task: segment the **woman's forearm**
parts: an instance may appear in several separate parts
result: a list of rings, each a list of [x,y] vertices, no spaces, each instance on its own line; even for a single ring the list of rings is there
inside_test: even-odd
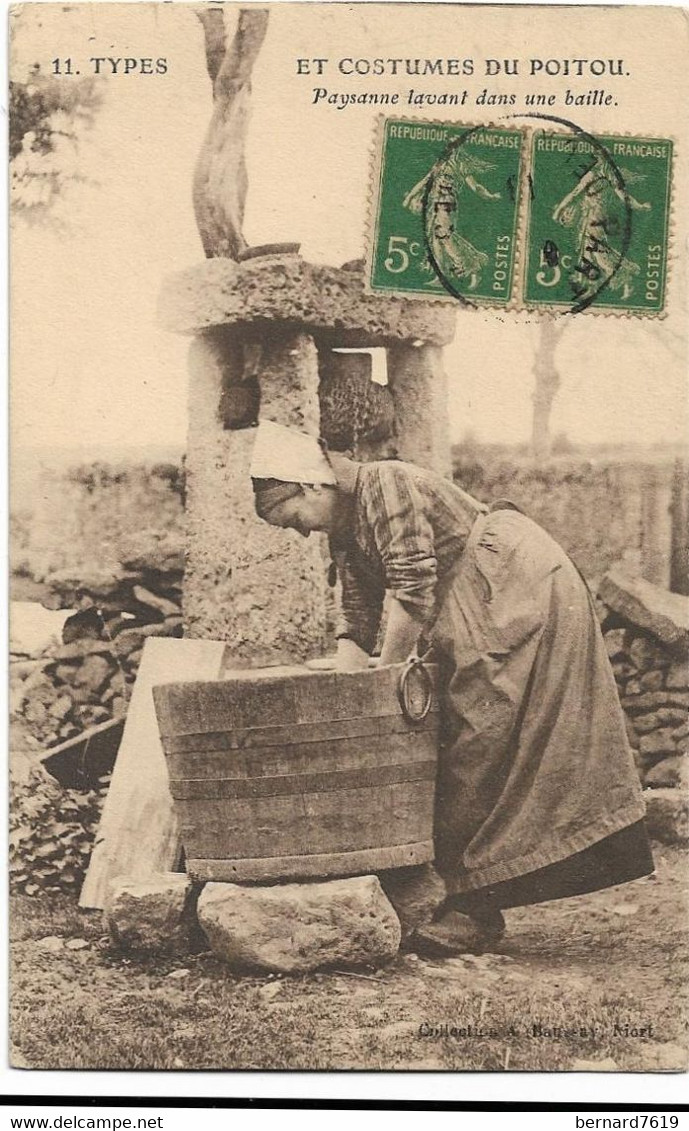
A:
[[[387,624],[380,661],[382,665],[404,662],[415,648],[422,628],[422,622],[408,608],[395,598],[389,598]]]

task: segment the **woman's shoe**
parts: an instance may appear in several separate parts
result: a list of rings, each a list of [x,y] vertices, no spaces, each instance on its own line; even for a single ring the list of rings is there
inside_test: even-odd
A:
[[[477,923],[468,916],[456,911],[448,911],[440,920],[423,925],[416,930],[410,941],[412,949],[418,954],[434,957],[452,956],[464,953],[478,953],[482,948],[482,933]]]
[[[474,914],[473,918],[483,935],[484,941],[484,949],[488,949],[492,945],[499,941],[503,936],[506,929],[506,925],[504,917],[500,910],[496,909]]]
[[[500,911],[492,912],[478,919],[454,910],[449,910],[440,919],[417,928],[409,942],[409,948],[418,954],[433,957],[447,957],[467,953],[479,954],[490,948],[503,937],[505,929],[505,921]]]

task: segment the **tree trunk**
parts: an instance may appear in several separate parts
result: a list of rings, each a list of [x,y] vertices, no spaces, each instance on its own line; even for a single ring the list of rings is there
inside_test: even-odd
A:
[[[564,325],[557,325],[553,318],[544,318],[541,327],[538,346],[536,350],[534,366],[535,383],[533,397],[532,440],[532,451],[535,458],[539,461],[546,459],[550,454],[552,442],[550,430],[550,420],[553,402],[560,385],[560,377],[555,364],[556,347],[564,329]]]
[[[193,201],[197,225],[206,257],[236,258],[248,247],[242,232],[247,185],[245,146],[250,115],[251,73],[267,30],[268,11],[260,8],[240,10],[236,32],[230,48],[225,47],[224,13],[220,8],[207,8],[196,12],[204,29],[207,67],[213,86],[214,110],[196,166],[193,183]]]

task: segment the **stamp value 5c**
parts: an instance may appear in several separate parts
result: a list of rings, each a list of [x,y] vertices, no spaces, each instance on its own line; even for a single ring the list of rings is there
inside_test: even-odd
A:
[[[371,291],[454,300],[468,306],[494,306],[578,313],[584,311],[644,315],[662,314],[666,299],[673,143],[667,139],[617,136],[592,136],[571,123],[554,118],[560,129],[482,126],[390,118],[382,123],[376,153],[373,221],[369,231],[368,282]],[[523,218],[519,199],[524,195]]]
[[[507,305],[513,290],[522,157],[524,138],[521,130],[386,119],[378,157],[377,195],[369,279],[371,290],[451,298],[468,303]]]
[[[642,313],[659,313],[663,309],[666,287],[672,142],[668,140],[609,136],[570,135],[538,129],[532,136],[524,288],[524,305],[537,308],[560,307],[575,311],[590,307]]]

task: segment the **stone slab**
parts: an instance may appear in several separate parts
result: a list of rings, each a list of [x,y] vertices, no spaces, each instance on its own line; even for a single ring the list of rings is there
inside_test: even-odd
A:
[[[656,710],[660,708],[678,708],[689,712],[689,692],[681,691],[673,691],[665,689],[661,691],[630,694],[626,694],[622,699],[623,708],[631,714],[637,714]]]
[[[637,636],[631,642],[628,648],[628,656],[638,671],[645,673],[651,673],[653,669],[668,667],[671,661],[666,652],[650,638],[645,636]],[[661,590],[664,597],[667,591]]]
[[[397,952],[401,938],[400,922],[375,875],[322,882],[249,887],[222,883],[208,883],[200,895],[197,911],[199,923],[215,955],[237,969],[253,969],[282,973],[301,973],[328,967],[375,965],[389,961]]]
[[[617,570],[611,570],[602,578],[597,594],[608,608],[673,649],[689,648],[689,599],[682,595],[670,592],[640,578],[629,578]]]
[[[640,741],[639,748],[642,756],[647,756],[671,754],[675,752],[676,746],[672,727],[661,727],[660,729],[644,734]]]
[[[616,628],[605,633],[604,639],[607,652],[610,659],[612,661],[619,657],[625,656],[626,650],[626,631],[622,628]]]
[[[646,822],[649,834],[653,838],[667,844],[683,843],[689,840],[689,797],[683,789],[659,788],[644,790],[644,799],[646,803]]]
[[[686,718],[686,711],[663,707],[652,713],[637,715],[634,721],[635,730],[639,733],[647,734],[665,727],[680,727]],[[673,739],[677,740],[678,734],[673,729],[672,733]]]
[[[226,325],[247,326],[259,322],[284,323],[313,334],[331,336],[334,344],[342,346],[384,346],[393,342],[410,341],[442,345],[452,340],[455,334],[456,310],[441,304],[383,296],[374,296],[364,293],[362,272],[308,263],[297,255],[270,255],[242,262],[221,258],[210,259],[166,278],[158,304],[158,320],[165,329],[194,335],[211,327]]]
[[[666,688],[673,690],[689,690],[689,661],[685,660],[682,662],[678,662],[672,665],[667,673],[666,680]]]
[[[661,788],[679,788],[685,792],[689,784],[689,758],[685,755],[677,755],[662,760],[649,770],[644,779],[645,786],[652,789]]]
[[[639,683],[641,692],[648,691],[656,691],[662,689],[664,681],[663,673],[659,670],[645,672],[640,678]]]
[[[170,956],[186,954],[191,947],[195,922],[194,909],[194,886],[187,875],[175,873],[153,875],[146,880],[120,879],[111,884],[106,903],[105,921],[112,940],[120,949],[140,954]]]

